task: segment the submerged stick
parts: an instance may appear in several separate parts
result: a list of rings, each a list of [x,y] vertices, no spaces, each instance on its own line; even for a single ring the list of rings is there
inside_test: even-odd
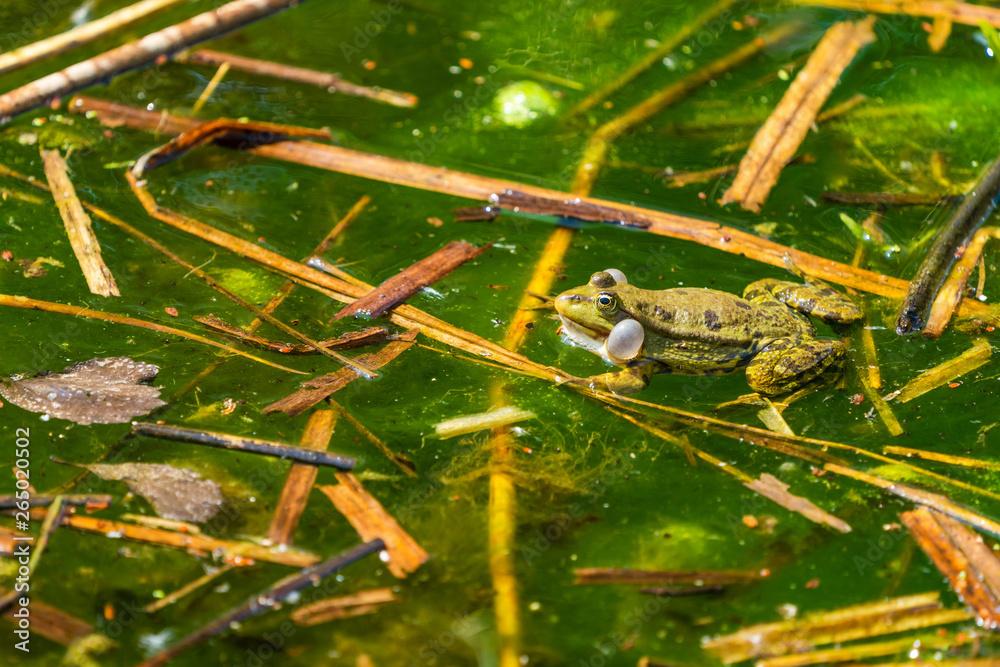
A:
[[[758,131],[742,160],[736,178],[722,197],[722,203],[737,202],[745,209],[758,213],[786,163],[792,158],[815,121],[817,114],[840,79],[841,74],[854,59],[860,49],[876,40],[873,27],[875,16],[855,22],[835,23],[827,32],[769,117]]]
[[[596,568],[577,568],[573,570],[575,576],[574,585],[689,585],[736,584],[757,581],[768,577],[759,571],[650,571],[625,568]]]
[[[571,118],[590,109],[595,105],[616,92],[641,74],[660,62],[693,35],[702,26],[720,14],[731,15],[727,10],[736,0],[719,0],[691,22],[686,24],[679,30],[662,41],[656,48],[651,50],[637,62],[596,91],[590,94],[580,101],[566,114],[566,118]]]
[[[301,371],[295,370],[255,356],[233,347],[178,329],[139,319],[87,308],[43,301],[21,296],[0,294],[0,306],[6,306],[46,311],[127,325],[146,329],[173,336],[184,338],[222,349],[233,354],[288,372],[298,374],[306,374]]]
[[[328,466],[343,470],[351,470],[356,464],[356,458],[327,452],[299,448],[277,442],[168,425],[138,422],[132,425],[135,432],[149,436],[164,439],[246,452],[296,461],[317,466]]]
[[[139,667],[156,667],[166,664],[178,655],[209,638],[227,631],[235,624],[273,609],[294,593],[317,583],[324,578],[371,554],[383,549],[385,545],[381,540],[376,539],[351,548],[319,564],[307,568],[296,574],[283,578],[267,589],[251,597],[243,604],[231,610],[207,625],[189,635],[143,662]]]
[[[412,108],[417,104],[418,98],[410,93],[394,91],[382,88],[372,88],[349,82],[334,74],[215,51],[202,49],[189,54],[184,54],[174,57],[176,61],[220,67],[226,65],[242,71],[326,88],[330,92],[337,92],[354,96],[367,98],[397,107]]]
[[[295,567],[305,567],[315,564],[319,559],[314,554],[294,549],[281,550],[267,548],[251,542],[238,542],[144,526],[123,522],[70,514],[63,517],[62,525],[88,532],[94,532],[117,538],[121,538],[163,546],[210,554],[218,552],[230,559],[240,557]]]
[[[273,515],[267,537],[268,541],[273,544],[286,545],[291,544],[297,526],[319,471],[316,466],[294,463],[289,470]],[[311,415],[299,443],[300,448],[322,451],[328,447],[339,414],[331,410],[318,410]]]
[[[327,403],[342,416],[363,436],[390,460],[394,463],[409,477],[416,478],[417,475],[415,463],[403,454],[394,452],[379,438],[366,427],[353,415],[331,398],[327,398]]]
[[[1000,157],[983,174],[939,234],[935,242],[911,282],[897,318],[896,333],[902,335],[923,329],[928,309],[939,291],[948,271],[960,253],[960,247],[967,243],[973,234],[986,220],[994,210],[1000,197]]]
[[[94,233],[90,219],[83,209],[68,174],[68,167],[58,150],[48,150],[42,149],[41,155],[51,192],[64,223],[70,244],[84,274],[89,288],[92,293],[104,296],[121,296],[114,278],[101,256],[100,244]]]
[[[142,0],[104,16],[56,35],[7,52],[0,55],[0,75],[62,53],[104,37],[114,30],[127,27],[159,11],[190,0]]]
[[[262,409],[263,414],[270,414],[280,411],[295,417],[360,377],[352,368],[343,368],[336,372],[314,378],[303,384],[302,388]],[[378,369],[390,362],[412,345],[417,333],[417,329],[412,329],[398,336],[389,344],[377,352],[359,355],[356,360],[367,368]]]
[[[291,345],[285,342],[268,339],[231,325],[211,314],[206,316],[192,316],[194,320],[223,334],[233,338],[253,348],[291,355],[311,355],[319,353],[314,347],[305,344]],[[320,346],[337,350],[353,349],[375,344],[393,338],[385,327],[368,327],[358,331],[346,332],[339,337],[326,339],[316,342]]]
[[[310,626],[335,620],[373,613],[383,606],[401,600],[394,593],[391,587],[365,590],[346,596],[325,599],[300,607],[291,613],[291,619],[300,626]]]
[[[333,319],[337,320],[350,316],[365,315],[372,318],[377,318],[396,305],[404,301],[414,294],[444,277],[466,262],[479,256],[491,247],[491,243],[478,247],[465,241],[452,241],[427,257],[418,261],[382,283],[372,291],[340,310]]]
[[[15,116],[48,103],[57,98],[98,83],[105,82],[124,72],[151,64],[159,57],[172,54],[198,43],[232,31],[284,9],[301,4],[302,0],[234,0],[227,4],[198,15],[188,20],[153,33],[20,87],[0,96],[0,125],[6,124]]]
[[[70,646],[74,641],[90,635],[95,631],[93,625],[79,618],[37,599],[32,595],[30,599],[30,631],[63,646]],[[20,620],[13,615],[18,609],[9,609],[2,613],[3,618],[15,625]],[[0,596],[8,594],[4,589],[0,589]]]

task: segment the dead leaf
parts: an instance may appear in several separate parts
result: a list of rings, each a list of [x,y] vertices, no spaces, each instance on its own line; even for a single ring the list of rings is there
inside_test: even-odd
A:
[[[110,357],[78,362],[57,373],[43,372],[32,378],[17,380],[0,380],[0,396],[26,410],[86,425],[93,423],[124,423],[139,415],[144,415],[166,403],[159,399],[159,388],[140,383],[151,382],[157,375],[160,368],[151,364],[134,361],[127,357]]]
[[[117,464],[93,464],[80,466],[106,480],[117,480],[126,482],[130,490],[148,501],[160,517],[198,523],[213,519],[224,499],[219,484],[209,479],[203,479],[199,473],[165,464],[121,463]]]

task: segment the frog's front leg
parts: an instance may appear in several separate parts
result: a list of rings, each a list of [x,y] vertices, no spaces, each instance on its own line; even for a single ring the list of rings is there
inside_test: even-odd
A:
[[[791,392],[811,383],[826,384],[840,376],[846,355],[846,347],[838,340],[808,338],[804,339],[786,338],[773,342],[756,355],[747,367],[746,375],[749,386],[761,394],[770,396]]]
[[[763,279],[750,284],[744,291],[744,298],[757,303],[777,300],[800,312],[810,315],[829,323],[849,324],[862,318],[862,313],[856,304],[847,297],[820,280],[812,279],[805,284],[773,279]]]
[[[569,383],[582,385],[594,389],[609,391],[616,394],[627,394],[636,393],[646,388],[654,371],[655,363],[632,363],[621,371],[611,372],[580,379],[570,380]]]

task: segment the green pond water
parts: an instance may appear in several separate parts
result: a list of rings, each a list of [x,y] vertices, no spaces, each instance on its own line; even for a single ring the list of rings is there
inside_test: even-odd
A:
[[[911,503],[847,478],[814,475],[807,462],[697,429],[664,427],[754,478],[768,472],[853,527],[842,535],[762,498],[710,464],[690,465],[684,453],[569,390],[414,346],[371,381],[354,381],[334,398],[385,443],[414,460],[419,478],[407,478],[342,419],[329,448],[356,457],[364,485],[432,556],[413,576],[397,581],[375,557],[360,561],[328,580],[323,596],[391,586],[402,601],[370,615],[309,627],[293,626],[288,615],[314,592],[199,645],[176,659],[176,665],[354,665],[364,653],[374,665],[498,665],[487,528],[489,447],[484,434],[441,440],[431,434],[440,420],[490,409],[489,386],[506,381],[510,399],[539,417],[519,425],[514,464],[519,472],[516,563],[525,665],[634,665],[642,655],[685,666],[719,664],[701,645],[702,638],[781,618],[780,610],[814,611],[937,590],[948,607],[961,604],[906,531],[885,531]],[[823,191],[961,192],[997,154],[996,114],[1000,72],[976,27],[957,26],[942,53],[930,53],[921,19],[883,17],[876,26],[877,39],[848,68],[826,108],[863,93],[867,101],[809,133],[801,149],[816,160],[787,167],[759,215],[716,204],[732,176],[674,189],[654,170],[695,171],[735,163],[829,24],[857,14],[778,3],[738,2],[654,67],[573,124],[560,115],[705,10],[699,2],[597,0],[475,3],[313,0],[210,44],[211,48],[340,74],[354,82],[413,93],[421,103],[408,110],[231,70],[200,113],[330,128],[339,146],[567,191],[590,131],[659,90],[787,20],[805,22],[793,37],[712,81],[615,142],[593,195],[718,221],[807,252],[850,264],[858,241],[841,216],[861,222],[872,207],[823,204]],[[453,239],[495,245],[408,303],[493,341],[501,340],[554,225],[509,214],[489,223],[455,223],[450,209],[475,202],[208,147],[148,175],[160,203],[293,259],[304,257],[363,194],[373,201],[325,256],[366,282],[379,283]],[[31,597],[76,615],[116,642],[95,664],[132,666],[294,571],[266,563],[233,570],[155,614],[141,608],[221,564],[209,557],[64,528],[56,531],[31,579]],[[95,221],[103,255],[123,294],[109,299],[89,294],[55,207],[42,192],[43,203],[0,200],[0,245],[17,259],[54,258],[44,277],[25,278],[17,261],[0,262],[0,292],[108,310],[202,333],[191,317],[212,313],[240,326],[253,317],[114,227]],[[128,435],[127,424],[80,426],[6,405],[0,411],[0,495],[14,493],[15,430],[31,429],[30,478],[38,494],[65,485],[81,471],[49,460],[167,463],[195,470],[221,483],[237,511],[203,528],[221,539],[258,539],[266,533],[288,468],[258,457]],[[2,162],[43,179],[38,146],[62,148],[80,197],[126,219],[256,304],[264,304],[284,278],[150,219],[126,185],[122,165],[167,139],[66,114],[65,105],[22,115],[0,130]],[[1000,403],[995,361],[894,410],[906,433],[892,438],[865,399],[859,406],[860,329],[854,328],[845,386],[816,391],[783,413],[794,432],[878,452],[891,444],[992,460]],[[22,309],[4,309],[0,374],[30,374],[97,357],[126,355],[159,366],[163,398],[170,398],[217,358],[217,349],[140,329]],[[556,289],[583,284],[595,270],[619,267],[640,287],[708,286],[737,293],[755,279],[788,276],[783,270],[684,241],[592,224],[577,230]],[[216,371],[155,415],[168,423],[297,443],[309,416],[263,415],[260,409],[296,389],[301,378],[242,358],[227,358]],[[936,342],[892,332],[898,302],[863,295],[887,392],[972,346],[973,336],[951,328]],[[625,567],[656,570],[768,569],[768,578],[708,596],[654,597],[627,586],[572,586],[574,567]],[[215,71],[209,67],[169,63],[86,90],[91,96],[186,115]],[[925,232],[948,216],[929,207],[892,207],[885,212],[883,244],[867,243],[869,269],[908,280],[927,250]],[[83,5],[99,16],[127,2],[53,0],[0,3],[0,46],[4,51],[66,29]],[[703,415],[749,391],[742,374],[713,378],[656,376],[641,398]],[[3,76],[3,91],[222,3],[197,0],[74,52]],[[326,558],[358,543],[357,534],[324,496],[314,490],[296,533],[295,545]],[[531,359],[581,376],[605,372],[603,361],[559,341],[556,321],[542,314],[522,351]],[[299,287],[275,314],[315,339],[338,335],[365,322],[329,322],[339,303]],[[16,650],[13,624],[0,622],[0,662],[9,665],[59,665],[66,648],[33,633],[30,654]],[[113,494],[117,502],[100,517],[156,513],[122,484],[88,475],[72,491]],[[912,481],[996,517],[1000,504],[917,477]],[[996,474],[925,462],[927,468],[985,489],[995,489]],[[313,375],[334,371],[329,359],[259,354]],[[535,106],[503,125],[503,104],[517,98],[515,81]],[[717,413],[731,422],[761,426],[752,406]],[[996,250],[986,248],[986,304],[996,289]],[[0,558],[0,587],[13,587],[17,562]],[[773,522],[773,531],[744,526],[744,514]],[[945,186],[931,172],[935,153],[945,158]],[[858,470],[876,470],[873,459],[847,457]],[[336,484],[332,470],[320,469],[317,484]],[[28,192],[27,185],[4,180],[0,187]],[[239,402],[229,415],[221,411],[226,398]],[[265,325],[263,336],[287,338]],[[982,654],[997,650],[987,635]]]

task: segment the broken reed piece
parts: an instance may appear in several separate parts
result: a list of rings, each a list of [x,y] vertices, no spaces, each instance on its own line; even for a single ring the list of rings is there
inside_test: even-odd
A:
[[[30,631],[63,646],[68,646],[77,640],[92,634],[95,630],[92,624],[37,599],[36,595],[31,595],[30,602]],[[17,607],[2,612],[2,617],[16,625],[19,619],[14,616]],[[5,596],[10,592],[0,587],[0,596]]]
[[[898,655],[908,653],[918,661],[922,662],[921,658],[929,658],[935,655],[941,655],[942,651],[953,647],[955,640],[926,633],[922,636],[902,638],[843,646],[839,645],[810,651],[805,653],[761,658],[754,663],[754,667],[806,667],[810,665],[828,665],[841,663],[868,664],[860,661],[877,657]]]
[[[127,27],[154,13],[191,0],[142,0],[123,8],[58,34],[0,54],[0,75],[8,72],[60,54],[109,35],[111,31]]]
[[[767,120],[756,134],[740,164],[737,176],[722,197],[721,203],[739,202],[743,209],[759,212],[770,191],[777,182],[782,169],[794,156],[806,135],[815,122],[817,114],[839,81],[842,74],[861,48],[875,41],[875,34],[872,27],[877,19],[873,16],[854,22],[841,22],[830,27]]]
[[[312,465],[333,467],[342,470],[351,470],[356,464],[357,458],[327,452],[304,449],[277,442],[169,425],[144,422],[133,423],[133,430],[137,433],[157,438],[234,450],[291,460]]]
[[[315,586],[326,577],[369,555],[385,548],[385,544],[379,538],[356,546],[320,563],[304,569],[299,573],[285,577],[263,591],[250,597],[247,601],[144,661],[139,667],[156,667],[166,664],[183,652],[209,638],[227,631],[235,624],[273,609],[293,594],[309,586]]]
[[[352,368],[343,368],[333,373],[316,377],[304,383],[301,389],[263,408],[262,413],[267,414],[282,411],[293,417],[303,412],[360,377]],[[357,356],[355,360],[368,368],[378,370],[411,346],[418,332],[418,329],[411,329],[395,337],[393,341],[377,352]]]
[[[347,81],[334,74],[226,53],[205,49],[201,49],[190,53],[179,54],[173,58],[179,62],[219,67],[226,65],[236,70],[322,87],[331,92],[337,92],[358,97],[362,97],[398,107],[411,108],[417,104],[418,98],[413,94],[374,87],[367,87]]]
[[[324,599],[301,607],[293,611],[290,616],[297,625],[304,626],[309,626],[340,619],[374,613],[387,604],[401,601],[390,587],[364,590],[350,595]]]
[[[940,386],[985,364],[990,359],[992,347],[988,340],[983,337],[974,342],[973,346],[966,350],[961,354],[932,368],[925,371],[907,383],[904,387],[887,395],[884,400],[894,399],[902,403],[912,400]]]
[[[435,434],[443,439],[485,430],[506,427],[518,422],[536,418],[536,414],[532,411],[511,405],[500,406],[485,412],[457,417],[445,420],[434,425]]]
[[[222,349],[230,353],[291,373],[304,375],[305,373],[252,355],[242,350],[178,329],[139,319],[87,308],[38,300],[21,296],[0,294],[0,306],[16,307],[70,315],[76,317],[105,321],[132,326],[191,340]]]
[[[854,205],[866,205],[870,204],[879,205],[906,206],[934,206],[959,203],[963,199],[961,195],[946,194],[932,195],[913,193],[865,192],[822,192],[821,197],[825,202]]]
[[[961,257],[957,260],[942,285],[931,306],[923,332],[925,338],[938,338],[947,326],[964,295],[967,282],[977,264],[981,261],[985,244],[991,239],[1000,238],[1000,227],[980,228],[966,245]]]
[[[149,34],[142,38],[75,64],[4,94],[0,95],[0,125],[6,124],[15,116],[35,108],[45,105],[58,98],[98,83],[103,83],[124,72],[151,64],[160,56],[167,56],[206,40],[231,32],[248,24],[287,8],[299,5],[304,0],[234,0],[222,6],[207,11],[188,20]]]
[[[194,114],[198,114],[214,93],[218,86],[224,79],[230,68],[227,62],[219,66],[217,70],[192,106],[191,111]]]
[[[332,320],[338,320],[350,316],[363,316],[377,318],[396,305],[404,301],[425,287],[438,281],[466,262],[477,257],[493,246],[491,242],[479,247],[464,241],[451,241],[437,251],[411,265],[399,273],[386,280],[367,294],[341,309]]]
[[[992,214],[1000,198],[1000,158],[997,158],[966,195],[962,203],[942,229],[910,284],[898,315],[896,323],[896,333],[902,335],[922,330],[926,321],[927,312],[939,291],[957,257],[961,257],[961,249]]]
[[[192,150],[210,143],[230,145],[242,150],[258,146],[299,138],[329,140],[331,136],[328,128],[317,129],[263,122],[223,118],[199,123],[195,126],[182,132],[163,145],[150,150],[139,158],[131,168],[132,174],[141,179],[145,173],[183,156]]]
[[[320,560],[315,554],[296,549],[273,549],[248,541],[235,541],[219,539],[206,536],[149,527],[121,521],[115,521],[73,514],[68,514],[62,517],[61,525],[87,532],[94,532],[118,539],[133,540],[165,547],[183,549],[196,554],[220,554],[229,562],[250,559],[294,567],[309,567]]]
[[[314,142],[300,141],[270,144],[250,149],[253,154],[408,187],[496,203],[502,198],[528,212],[530,202],[542,202],[565,211],[565,216],[590,219],[643,230],[654,234],[681,239],[783,268],[789,259],[805,273],[825,281],[892,298],[901,298],[909,284],[905,281],[813,255],[716,222],[523,184],[480,176]],[[313,270],[307,275],[304,267],[255,245],[225,234],[161,207],[147,194],[137,193],[148,212],[154,217],[233,251],[321,286],[332,288],[332,284]],[[92,114],[101,122],[112,127],[122,125],[151,132],[176,133],[195,126],[197,121],[77,95],[69,105],[70,112]],[[960,310],[961,315],[987,315],[988,307],[976,300],[964,298]],[[337,273],[337,277],[344,281],[357,279]]]
[[[932,451],[896,446],[885,446],[882,450],[884,454],[916,458],[917,459],[935,461],[963,467],[996,470],[1000,470],[1000,462],[984,460],[946,454]]]
[[[576,568],[572,571],[575,577],[573,585],[687,585],[694,586],[743,584],[764,579],[768,576],[760,571],[658,571],[636,570],[628,568]]]
[[[91,292],[103,296],[121,296],[113,276],[103,260],[99,242],[94,234],[91,222],[77,196],[68,174],[68,166],[58,150],[49,150],[42,149],[41,154],[46,176],[54,199],[65,226],[68,238]]]
[[[974,610],[978,624],[993,631],[1000,625],[1000,560],[977,534],[953,518],[925,507],[920,507],[914,510],[901,513],[900,518],[920,547],[939,570],[962,601]]]
[[[878,636],[968,619],[970,615],[965,609],[942,609],[937,591],[854,605],[828,611],[816,611],[791,620],[746,626],[733,633],[702,640],[702,647],[724,663],[730,664],[754,658],[801,653],[812,650],[815,646]]]
[[[271,544],[286,545],[291,544],[300,518],[318,474],[318,467],[295,462],[289,469],[267,534],[267,539]],[[300,439],[299,446],[305,449],[323,451],[328,447],[337,421],[338,413],[331,410],[318,410],[311,415]]]
[[[955,23],[977,26],[984,21],[996,28],[1000,28],[1000,9],[977,4],[944,0],[797,0],[798,4],[812,5],[872,13],[893,14],[901,14],[935,19],[939,17],[946,18]]]
[[[386,566],[392,574],[398,578],[405,578],[408,574],[413,572],[428,559],[428,554],[398,523],[371,494],[366,491],[359,480],[352,474],[339,472],[335,474],[340,484],[334,485],[322,485],[318,487],[330,500],[336,508],[349,522],[362,539],[384,541],[387,554]]]
[[[218,332],[231,337],[253,348],[289,355],[313,355],[319,352],[311,346],[303,344],[293,345],[285,342],[268,339],[230,325],[216,316],[210,314],[206,316],[195,315],[192,319]],[[317,342],[321,347],[338,350],[354,349],[393,339],[385,327],[368,327],[358,331],[347,332],[336,338],[330,338]]]
[[[762,473],[759,479],[744,483],[744,486],[768,498],[789,510],[798,513],[813,522],[825,525],[841,533],[851,532],[851,526],[841,519],[823,510],[807,499],[791,494],[786,490],[790,487],[768,473]]]

